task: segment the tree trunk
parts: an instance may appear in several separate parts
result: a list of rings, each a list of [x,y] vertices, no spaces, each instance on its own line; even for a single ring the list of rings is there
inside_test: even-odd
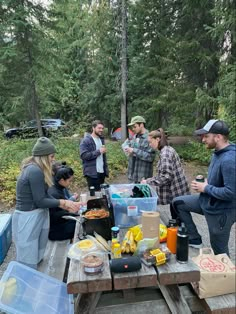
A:
[[[122,7],[121,5],[122,11],[122,53],[121,74],[121,92],[122,96],[121,111],[121,128],[122,132],[121,133],[121,137],[123,141],[127,138],[127,11],[126,0],[122,0]]]
[[[35,81],[33,70],[33,61],[31,49],[29,41],[29,33],[27,29],[26,30],[25,34],[26,36],[26,40],[28,45],[27,54],[28,52],[29,70],[29,75],[30,83],[31,95],[30,100],[34,117],[35,117],[37,124],[38,131],[39,137],[43,136],[43,132],[41,123],[40,118],[39,110],[38,105],[38,100]]]

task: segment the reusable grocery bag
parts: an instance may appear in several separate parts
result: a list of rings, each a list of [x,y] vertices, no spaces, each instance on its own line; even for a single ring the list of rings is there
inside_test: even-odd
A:
[[[200,270],[200,281],[192,283],[194,289],[200,298],[204,298],[222,295],[235,292],[235,265],[232,263],[227,254],[214,255],[213,250],[208,248],[206,249],[200,249],[200,254],[197,256],[192,258],[193,262],[199,266]]]

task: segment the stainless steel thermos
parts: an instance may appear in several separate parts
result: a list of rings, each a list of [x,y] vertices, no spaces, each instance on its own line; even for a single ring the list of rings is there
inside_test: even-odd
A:
[[[179,263],[187,263],[188,259],[188,252],[189,240],[187,232],[187,228],[186,228],[184,223],[181,223],[181,225],[178,229],[177,236],[177,245],[176,254],[176,258]]]
[[[89,190],[90,192],[90,196],[95,196],[95,187],[94,186],[90,186]]]

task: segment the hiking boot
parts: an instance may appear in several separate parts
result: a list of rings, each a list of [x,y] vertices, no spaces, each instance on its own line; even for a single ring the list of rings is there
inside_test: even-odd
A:
[[[202,242],[202,240],[200,239],[193,239],[189,240],[189,246],[194,248],[198,248],[199,249],[203,247]]]

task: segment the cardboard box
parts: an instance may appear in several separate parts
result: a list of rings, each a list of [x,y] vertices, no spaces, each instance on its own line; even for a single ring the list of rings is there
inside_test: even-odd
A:
[[[160,217],[160,213],[158,212],[143,212],[141,221],[142,225],[143,238],[154,238],[158,237],[158,240],[155,246],[157,249],[159,246],[160,241],[159,240],[159,233]]]
[[[11,244],[12,240],[12,216],[9,214],[0,214],[0,264],[2,263],[4,259]]]

